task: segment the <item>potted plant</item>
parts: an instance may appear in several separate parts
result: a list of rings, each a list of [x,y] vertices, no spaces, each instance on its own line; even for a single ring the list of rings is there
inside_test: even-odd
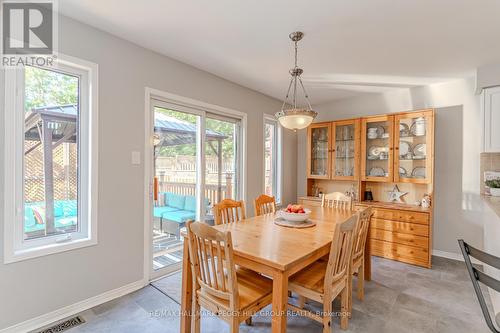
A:
[[[486,180],[484,184],[490,188],[490,192],[492,196],[500,196],[500,179],[494,179],[490,180]]]

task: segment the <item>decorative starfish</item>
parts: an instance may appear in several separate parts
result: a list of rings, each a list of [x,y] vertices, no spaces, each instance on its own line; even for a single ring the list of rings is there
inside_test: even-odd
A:
[[[407,192],[401,192],[398,187],[399,186],[395,185],[392,191],[389,191],[389,201],[392,202],[396,201],[400,203],[404,203],[403,202],[401,199],[401,197],[409,193]]]

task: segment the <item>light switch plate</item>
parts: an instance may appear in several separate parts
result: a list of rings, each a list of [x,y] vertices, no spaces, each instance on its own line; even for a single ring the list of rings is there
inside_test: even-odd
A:
[[[133,151],[131,155],[131,159],[132,165],[140,165],[141,163],[141,156],[140,152],[136,151]]]

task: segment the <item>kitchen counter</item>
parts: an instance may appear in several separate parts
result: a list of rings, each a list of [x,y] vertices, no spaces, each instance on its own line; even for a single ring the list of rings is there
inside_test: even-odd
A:
[[[483,201],[487,203],[490,208],[495,212],[498,217],[500,217],[500,197],[496,197],[483,195],[482,197]]]

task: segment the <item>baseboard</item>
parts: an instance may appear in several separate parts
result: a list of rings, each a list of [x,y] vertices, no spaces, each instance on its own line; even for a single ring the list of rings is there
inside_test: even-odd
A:
[[[99,295],[90,298],[54,311],[28,320],[1,330],[0,333],[9,333],[28,332],[39,329],[46,326],[72,316],[86,310],[125,295],[142,288],[145,286],[145,280],[140,280],[113,290],[108,291]]]
[[[464,258],[463,258],[462,254],[449,252],[438,250],[434,250],[436,249],[432,250],[432,254],[435,256],[441,257],[445,258],[459,261],[464,262]],[[473,258],[471,258],[471,261],[472,263],[481,264],[480,262]]]

